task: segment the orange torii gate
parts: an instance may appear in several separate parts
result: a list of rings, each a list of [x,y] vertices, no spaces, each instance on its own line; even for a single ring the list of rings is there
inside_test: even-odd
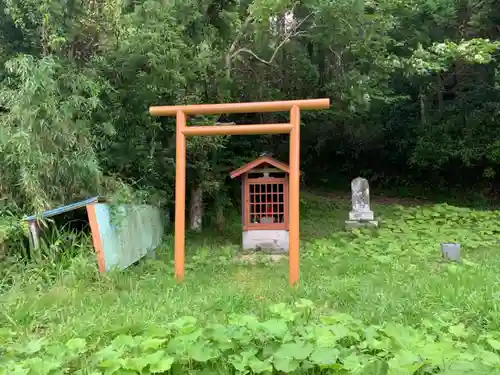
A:
[[[299,231],[300,149],[300,110],[307,110],[328,109],[331,102],[327,99],[317,99],[282,101],[191,105],[167,106],[153,106],[148,109],[152,116],[176,116],[176,172],[175,195],[175,239],[174,243],[175,271],[175,276],[178,281],[182,281],[184,277],[185,243],[185,206],[186,184],[186,136],[193,136],[280,134],[290,133],[289,156],[289,190],[289,209],[290,213],[289,238],[289,285],[293,285],[299,280]],[[282,112],[290,110],[290,123],[272,124],[237,125],[203,126],[186,126],[186,115],[209,115],[237,113]]]

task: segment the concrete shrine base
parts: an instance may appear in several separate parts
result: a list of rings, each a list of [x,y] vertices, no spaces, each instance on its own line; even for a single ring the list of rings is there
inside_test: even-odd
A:
[[[243,250],[259,250],[274,253],[288,253],[289,247],[289,232],[286,230],[248,230],[243,232],[243,237],[242,244]]]

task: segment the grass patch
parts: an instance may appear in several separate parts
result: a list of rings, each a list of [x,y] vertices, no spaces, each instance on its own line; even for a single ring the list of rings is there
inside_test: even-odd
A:
[[[184,316],[193,316],[206,324],[226,321],[231,314],[244,314],[266,319],[270,317],[269,307],[282,302],[288,304],[304,299],[313,301],[316,314],[345,313],[368,324],[400,323],[406,326],[420,326],[427,321],[438,322],[451,326],[462,324],[478,334],[500,330],[499,276],[500,272],[500,211],[474,210],[442,204],[409,208],[385,204],[375,205],[374,210],[382,225],[378,231],[343,231],[342,227],[349,208],[343,201],[304,194],[301,209],[302,252],[301,257],[301,279],[299,288],[291,289],[287,286],[288,261],[243,265],[233,262],[239,239],[238,223],[228,230],[229,236],[212,233],[188,238],[185,283],[177,285],[173,279],[172,238],[168,239],[156,260],[148,260],[125,271],[98,275],[92,254],[82,255],[71,260],[69,265],[13,266],[2,271],[4,288],[0,298],[0,326],[15,332],[20,341],[35,336],[63,342],[76,336],[91,341],[110,339],[119,334],[141,333],[149,327],[156,327]],[[440,262],[439,243],[453,241],[461,243],[464,261],[458,265]]]

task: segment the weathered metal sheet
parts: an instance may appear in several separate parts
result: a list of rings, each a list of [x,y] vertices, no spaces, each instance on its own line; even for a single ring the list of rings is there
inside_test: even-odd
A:
[[[108,271],[113,268],[125,269],[149,253],[150,255],[162,242],[164,231],[164,216],[159,208],[148,205],[119,205],[112,208],[108,203],[90,205],[94,209],[88,210],[91,227],[97,224],[98,234],[93,228],[92,233],[94,240],[94,246],[97,253],[100,271]],[[91,215],[91,211],[96,213]]]
[[[85,200],[66,205],[50,210],[44,212],[39,215],[32,215],[24,218],[24,220],[29,221],[33,221],[37,219],[50,217],[58,215],[63,213],[72,211],[81,208],[83,208],[90,204],[95,203],[102,201],[102,198],[95,196],[97,197],[92,197]]]

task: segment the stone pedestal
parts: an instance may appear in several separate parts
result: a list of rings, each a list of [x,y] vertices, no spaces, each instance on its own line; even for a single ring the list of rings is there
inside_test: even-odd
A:
[[[378,228],[378,221],[374,220],[368,221],[366,221],[346,220],[345,223],[346,229],[368,228],[374,228],[372,229]]]
[[[374,219],[374,215],[373,211],[369,210],[364,210],[366,211],[350,211],[349,214],[349,220],[352,221],[373,221]]]

